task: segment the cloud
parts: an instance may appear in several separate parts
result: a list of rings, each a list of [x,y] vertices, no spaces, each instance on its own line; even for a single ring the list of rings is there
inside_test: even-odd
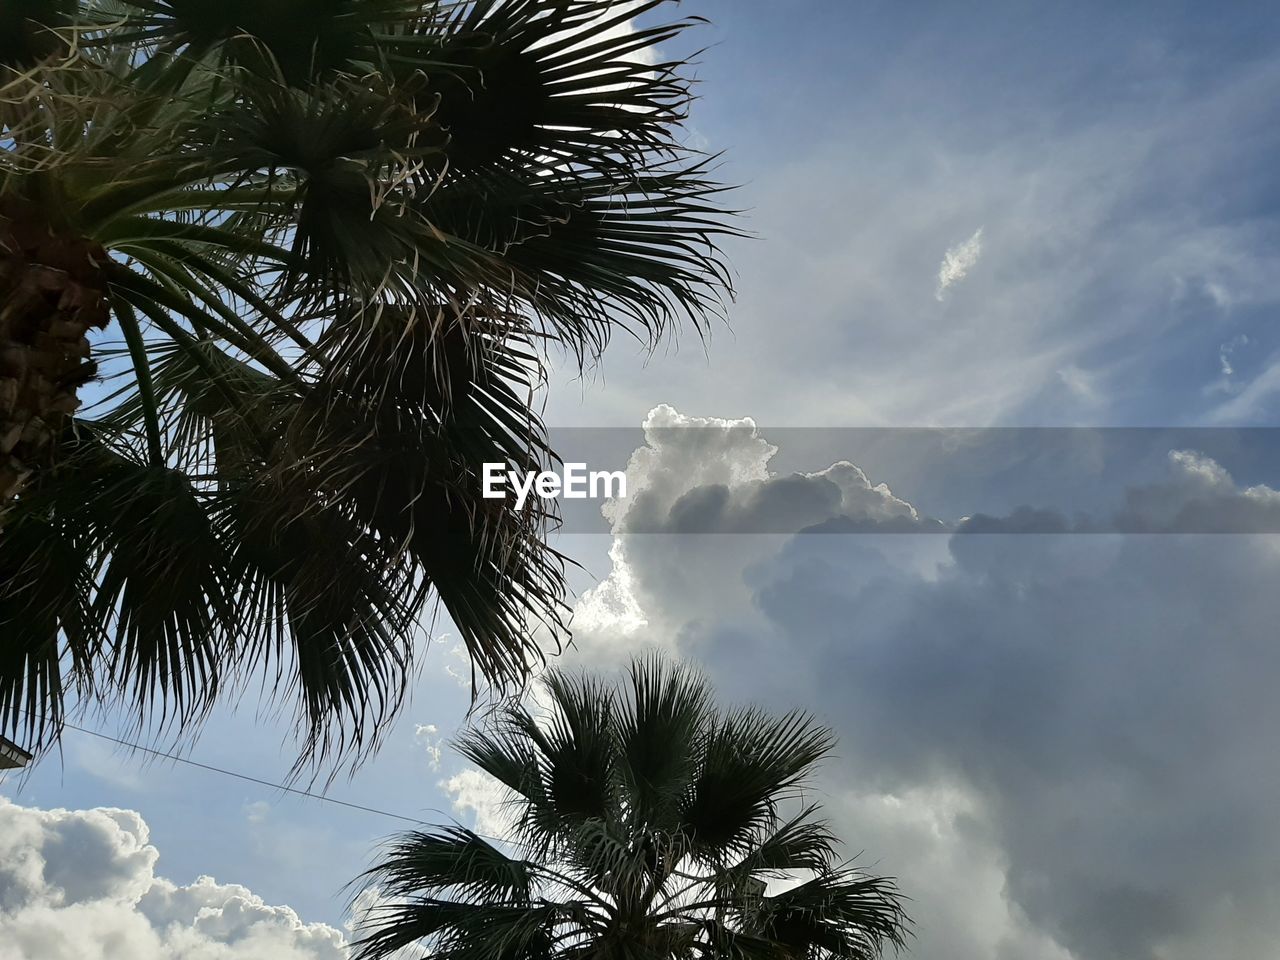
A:
[[[427,756],[429,769],[433,771],[439,771],[441,765],[442,749],[442,739],[439,735],[439,728],[433,724],[416,724],[415,728],[414,739],[424,750]]]
[[[1058,378],[1071,393],[1075,397],[1087,405],[1095,407],[1101,404],[1104,399],[1099,390],[1096,381],[1096,376],[1073,363],[1065,366],[1057,371]]]
[[[117,809],[43,810],[20,806],[0,796],[0,950],[5,960],[263,960],[345,960],[347,955],[342,932],[325,924],[304,922],[289,907],[268,905],[247,888],[204,877],[182,886],[155,874],[159,851],[151,844],[147,824],[137,812]]]
[[[895,497],[884,483],[873,485],[861,468],[847,461],[839,461],[818,472],[775,474],[768,465],[778,449],[765,441],[751,418],[735,420],[685,416],[666,404],[650,410],[643,425],[645,443],[632,454],[626,469],[630,488],[627,500],[607,503],[604,509],[615,533],[678,534],[713,533],[792,533],[840,516],[879,525],[905,521],[908,526],[924,522],[911,505]]]
[[[947,249],[938,271],[935,298],[942,302],[948,289],[965,278],[970,270],[976,265],[982,253],[982,242],[983,228],[979,227],[968,239]]]
[[[1082,537],[955,537],[951,562],[933,582],[876,567],[875,544],[799,538],[758,576],[755,599],[764,619],[748,647],[739,635],[710,634],[700,643],[699,653],[721,671],[750,656],[753,671],[787,685],[770,696],[808,704],[838,725],[846,764],[834,777],[867,796],[950,788],[974,795],[974,817],[1005,867],[1008,900],[1047,936],[1089,960],[1132,958],[1182,960],[1202,955],[1187,944],[1213,940],[1214,912],[1280,896],[1280,871],[1272,865],[1280,849],[1274,790],[1280,783],[1269,732],[1280,719],[1270,688],[1280,664],[1271,637],[1280,608],[1267,586],[1280,576],[1280,556],[1268,538]],[[1246,937],[1277,930],[1270,910],[1256,909],[1237,930]],[[1232,948],[1234,931],[1221,929],[1218,956],[1247,956]],[[882,838],[853,834],[893,864]],[[938,907],[920,917],[938,942]]]
[[[757,88],[744,73],[739,105],[761,121],[750,129],[703,112],[715,147],[730,147],[725,179],[749,183],[750,229],[763,239],[729,248],[739,280],[729,336],[712,326],[713,377],[700,348],[662,356],[663,398],[686,410],[747,410],[767,425],[953,425],[1189,422],[1204,415],[1202,385],[1217,377],[1216,352],[1226,317],[1213,297],[1216,288],[1230,293],[1232,332],[1265,333],[1280,297],[1276,239],[1267,222],[1251,214],[1250,197],[1270,203],[1270,181],[1257,157],[1276,137],[1241,136],[1241,131],[1270,131],[1268,106],[1280,95],[1278,61],[1215,63],[1212,76],[1154,81],[1129,97],[1081,111],[1078,85],[1129,67],[1122,53],[1151,40],[1119,29],[1106,68],[1091,72],[1073,47],[1045,52],[1053,67],[1016,96],[1040,95],[1026,115],[992,129],[991,101],[971,96],[975,86],[989,83],[1003,52],[975,59],[967,41],[949,32],[907,52],[860,47],[879,77],[876,97],[821,106],[802,70],[794,79],[778,69],[758,73],[774,80]],[[655,368],[618,356],[608,364],[608,387],[584,402],[579,370],[567,361],[549,395],[550,420],[560,426],[630,424],[653,405]],[[938,310],[941,247],[970,238],[981,223],[984,254],[962,281],[945,288],[946,312]],[[1274,403],[1280,368],[1266,386],[1220,416],[1260,416]],[[1117,385],[1099,401],[1059,378],[1074,367],[1088,372],[1094,385]],[[965,81],[945,70],[946,84],[926,52],[945,49],[967,65]],[[1229,203],[1214,184],[1234,183]]]
[[[1235,373],[1233,355],[1236,350],[1249,344],[1249,337],[1244,334],[1240,334],[1219,345],[1219,360],[1221,372],[1224,379],[1230,379]]]
[[[978,513],[965,519],[953,528],[958,534],[1097,534],[1114,533],[1137,534],[1280,534],[1280,491],[1262,483],[1242,488],[1220,463],[1196,450],[1175,449],[1168,451],[1163,477],[1126,488],[1119,497],[1121,503],[1109,512],[1097,516],[1082,512],[1070,518],[1056,509],[1022,505],[999,517]],[[1244,451],[1263,452],[1245,442],[1242,446]]]
[[[734,489],[769,478],[768,464],[777,449],[762,439],[753,420],[687,417],[666,404],[650,410],[643,423],[645,443],[634,451],[627,465],[628,499],[606,504],[603,509],[614,531],[671,529],[671,511],[691,493],[710,488]],[[612,566],[608,577],[584,593],[574,609],[575,659],[604,667],[621,663],[644,645],[672,650],[677,640],[666,617],[681,608],[680,597],[690,589],[721,597],[731,609],[742,563],[750,562],[748,554],[738,554],[733,565],[718,564],[702,569],[695,587],[681,570],[676,583],[651,576],[639,583],[630,575],[632,560],[656,572],[647,558],[677,541],[690,552],[686,558],[695,565],[698,554],[719,558],[722,551],[712,549],[708,555],[706,538],[673,534],[660,537],[641,536],[615,537],[610,552]]]
[[[636,596],[625,555],[625,549],[621,540],[614,540],[610,549],[611,572],[602,582],[584,591],[573,610],[573,625],[578,630],[597,635],[611,630],[626,638],[649,626]]]
[[[472,685],[472,676],[471,661],[465,643],[447,632],[433,638],[429,650],[433,669],[438,668],[443,675],[448,677],[458,688],[470,690]]]
[[[476,768],[466,768],[439,785],[451,799],[454,812],[470,821],[471,829],[484,836],[491,838],[504,838],[511,834],[513,827],[509,805],[510,793],[506,787],[488,774]]]
[[[629,632],[601,617],[577,637],[585,661],[614,663],[646,644],[657,644],[703,662],[722,696],[783,710],[801,704],[837,729],[840,756],[826,767],[819,795],[838,832],[865,864],[900,877],[921,928],[911,955],[926,960],[1197,960],[1207,952],[1228,958],[1263,956],[1280,935],[1274,904],[1280,900],[1280,773],[1272,740],[1280,715],[1272,689],[1280,667],[1273,626],[1280,618],[1280,546],[1269,536],[1097,535],[834,536],[627,534],[632,509],[673,530],[700,489],[718,488],[727,508],[706,514],[730,525],[748,506],[794,524],[803,496],[758,497],[772,481],[773,444],[750,420],[729,420],[700,447],[689,434],[649,443],[637,455],[654,487],[633,483],[631,505],[615,513],[614,561],[625,569]],[[1239,484],[1222,464],[1192,449],[1174,449],[1160,472],[1125,491],[1093,521],[1103,530],[1164,530],[1273,521],[1280,495],[1267,486]],[[843,497],[819,501],[851,522],[888,510],[919,517],[913,506],[850,466],[839,468],[861,498],[853,511]],[[987,518],[993,530],[1071,529],[1063,515],[1029,508]],[[668,409],[660,423],[697,423]],[[827,469],[796,476],[836,483]]]
[[[1124,506],[1113,519],[1115,529],[1140,533],[1158,532],[1263,534],[1280,532],[1280,492],[1264,484],[1241,487],[1221,464],[1194,450],[1171,450],[1168,456],[1169,473],[1163,481],[1133,488],[1126,493]]]
[[[265,801],[260,800],[244,804],[242,808],[246,819],[250,824],[257,825],[265,824],[271,812],[271,804]]]
[[[1205,418],[1209,423],[1232,425],[1247,423],[1268,423],[1267,414],[1280,391],[1280,362],[1272,362],[1249,382],[1238,387],[1233,386],[1234,394],[1209,412]]]

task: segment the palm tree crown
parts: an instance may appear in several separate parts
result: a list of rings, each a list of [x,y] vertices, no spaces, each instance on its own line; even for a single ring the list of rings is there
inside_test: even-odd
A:
[[[836,861],[836,838],[801,794],[816,765],[833,748],[832,734],[801,713],[772,717],[755,709],[717,710],[705,680],[686,668],[646,659],[632,663],[627,681],[613,688],[595,679],[553,671],[548,676],[549,711],[513,706],[502,709],[487,728],[475,728],[461,739],[460,752],[508,789],[514,848],[456,826],[409,833],[398,838],[364,881],[376,900],[365,916],[356,959],[429,956],[443,960],[659,960],[739,957],[745,960],[866,960],[905,943],[908,925],[894,883],[854,871]],[[770,894],[770,879],[791,879],[793,886]]]
[[[81,0],[17,0],[0,6],[0,726],[37,747],[53,741],[67,703],[125,697],[144,719],[185,730],[248,675],[295,693],[308,755],[363,753],[400,703],[424,620],[440,604],[467,645],[480,678],[500,684],[522,679],[538,655],[535,627],[563,635],[563,561],[543,540],[548,511],[481,499],[480,464],[497,461],[529,470],[554,458],[533,402],[545,348],[555,344],[583,363],[595,360],[618,327],[651,343],[681,317],[703,330],[728,286],[715,238],[728,231],[705,158],[683,148],[678,130],[691,95],[679,60],[653,62],[647,51],[674,43],[690,20],[623,29],[667,0]]]

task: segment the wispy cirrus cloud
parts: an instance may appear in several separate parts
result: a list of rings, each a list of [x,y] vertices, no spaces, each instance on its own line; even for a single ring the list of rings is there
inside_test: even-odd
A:
[[[983,227],[979,227],[968,239],[947,249],[938,272],[935,298],[942,302],[948,289],[965,278],[969,272],[978,262],[982,254]]]
[[[431,771],[436,772],[440,770],[442,754],[442,740],[438,726],[434,724],[415,724],[414,738],[426,754],[428,766]]]

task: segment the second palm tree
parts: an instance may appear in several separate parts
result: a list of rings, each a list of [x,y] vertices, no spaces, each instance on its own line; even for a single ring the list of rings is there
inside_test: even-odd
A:
[[[439,960],[619,960],[738,957],[747,960],[868,960],[906,942],[908,923],[894,882],[860,873],[837,861],[837,839],[801,792],[833,745],[831,733],[800,712],[774,717],[753,708],[718,710],[705,680],[686,668],[646,659],[632,664],[626,681],[615,688],[588,676],[554,672],[548,676],[549,710],[512,706],[461,739],[460,752],[509,791],[510,839],[503,842],[457,826],[414,832],[401,836],[364,880],[376,903],[364,917],[364,938],[354,951],[358,960],[383,960],[411,947]]]

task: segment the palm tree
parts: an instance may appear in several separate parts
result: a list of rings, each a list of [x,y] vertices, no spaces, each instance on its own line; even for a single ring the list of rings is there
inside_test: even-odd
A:
[[[686,668],[651,659],[633,662],[626,682],[610,687],[588,676],[548,673],[549,710],[535,711],[519,705],[503,708],[486,729],[474,728],[461,738],[460,752],[509,790],[510,843],[454,826],[408,833],[393,841],[384,859],[363,878],[364,893],[373,895],[354,953],[356,960],[428,956],[445,960],[655,960],[741,957],[745,960],[864,960],[905,944],[908,922],[893,882],[859,873],[836,861],[836,838],[802,795],[815,767],[834,747],[831,733],[800,712],[774,718],[756,709],[716,710],[706,681]],[[770,894],[767,880],[788,878],[794,885]]]
[[[703,332],[729,288],[717,241],[729,231],[705,158],[681,146],[680,125],[691,97],[681,60],[650,62],[648,51],[675,43],[691,20],[625,28],[668,0],[122,0],[5,0],[0,8],[0,726],[38,748],[54,742],[69,704],[128,702],[152,729],[189,732],[219,696],[258,676],[269,692],[294,694],[308,757],[364,755],[401,701],[424,624],[441,607],[467,645],[479,678],[500,685],[522,680],[539,655],[538,626],[556,643],[564,636],[563,559],[544,542],[552,511],[481,499],[480,464],[498,461],[529,470],[555,459],[534,403],[547,349],[592,364],[618,328],[652,344],[683,317]]]

